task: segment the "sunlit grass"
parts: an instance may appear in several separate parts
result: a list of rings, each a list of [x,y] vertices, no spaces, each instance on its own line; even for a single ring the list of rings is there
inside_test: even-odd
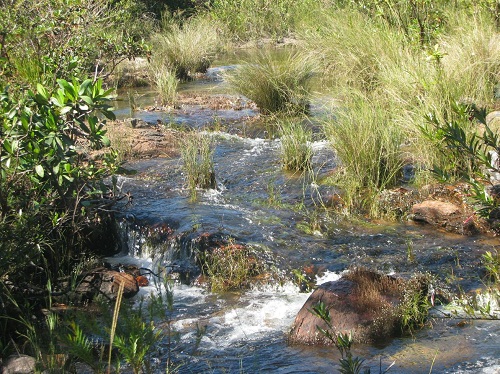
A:
[[[280,153],[282,167],[286,170],[291,171],[305,171],[310,169],[313,155],[312,144],[312,134],[311,130],[306,128],[306,125],[297,120],[289,119],[281,121],[278,125],[281,138],[281,155]]]
[[[187,80],[193,77],[197,73],[206,71],[210,64],[219,45],[219,39],[217,31],[217,24],[204,17],[199,16],[186,20],[182,23],[174,19],[164,19],[163,30],[152,37],[152,53],[151,64],[155,70],[160,69],[165,69],[174,73],[181,80]]]
[[[236,92],[245,96],[255,102],[261,112],[265,114],[278,113],[288,113],[295,114],[308,112],[310,103],[311,81],[314,69],[313,61],[310,56],[292,51],[284,50],[280,53],[274,53],[266,50],[256,54],[253,60],[241,65],[226,78]]]

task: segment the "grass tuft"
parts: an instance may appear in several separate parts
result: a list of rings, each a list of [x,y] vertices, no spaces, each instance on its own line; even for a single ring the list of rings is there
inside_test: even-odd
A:
[[[305,124],[291,119],[279,122],[279,130],[281,137],[281,162],[284,169],[290,171],[306,171],[310,169],[312,160],[313,152],[311,143],[312,139],[312,134],[311,130],[307,129]]]
[[[186,176],[188,188],[192,191],[194,191],[198,188],[206,189],[209,188],[215,188],[216,186],[213,158],[213,150],[211,138],[207,135],[203,135],[198,133],[188,134],[182,142],[181,151],[181,156],[184,163],[184,168]]]
[[[311,89],[311,79],[313,75],[313,62],[310,56],[293,51],[285,50],[278,54],[266,50],[257,54],[254,60],[240,66],[227,77],[228,81],[236,92],[254,101],[263,114],[282,113],[300,114],[308,112]]]
[[[200,16],[186,20],[183,24],[174,19],[164,19],[163,31],[156,34],[152,37],[153,52],[151,62],[153,71],[160,70],[165,70],[174,73],[182,82],[193,78],[196,73],[204,73],[210,65],[214,55],[218,48],[219,40],[216,28],[216,24],[212,22],[207,18]]]

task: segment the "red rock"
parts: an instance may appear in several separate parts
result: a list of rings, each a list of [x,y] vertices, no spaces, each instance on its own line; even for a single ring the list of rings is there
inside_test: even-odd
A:
[[[147,277],[140,275],[138,276],[135,277],[135,278],[139,287],[144,287],[149,285],[149,281]]]

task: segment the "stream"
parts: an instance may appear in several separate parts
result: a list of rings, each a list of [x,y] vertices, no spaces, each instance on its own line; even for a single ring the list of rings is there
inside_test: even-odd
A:
[[[316,284],[336,279],[352,265],[364,266],[386,273],[410,276],[416,272],[429,272],[467,292],[481,288],[481,253],[498,247],[498,239],[483,237],[468,237],[446,233],[412,223],[348,223],[320,209],[323,202],[335,192],[333,188],[318,185],[316,181],[336,166],[335,155],[326,141],[319,138],[314,141],[313,176],[302,177],[284,172],[279,163],[280,141],[269,137],[265,128],[252,128],[248,121],[258,113],[253,109],[227,109],[211,110],[195,104],[173,113],[140,111],[132,112],[125,98],[116,102],[117,118],[137,117],[153,124],[159,120],[201,130],[217,121],[223,124],[219,130],[207,132],[215,144],[214,160],[217,189],[198,192],[197,199],[192,199],[186,187],[180,158],[153,158],[126,163],[125,168],[136,173],[118,176],[118,185],[134,197],[132,205],[124,209],[118,217],[123,249],[121,254],[108,260],[117,263],[134,263],[140,267],[181,269],[183,274],[197,274],[193,261],[199,237],[205,235],[228,238],[260,250],[269,265],[283,275],[278,282],[261,285],[242,293],[211,293],[205,288],[186,281],[175,283],[173,325],[177,338],[172,351],[174,362],[180,363],[179,373],[338,373],[339,353],[332,347],[289,346],[286,341],[286,333],[310,292],[302,292],[291,280],[292,269],[317,268]],[[380,346],[354,345],[353,354],[365,359],[363,367],[370,367],[373,374],[395,362],[389,373],[474,373],[500,373],[500,320],[443,318],[445,310],[436,308],[431,311],[430,325],[412,336],[393,339]],[[221,74],[232,66],[210,68],[207,77],[181,86],[183,92],[208,92],[212,95],[229,95]],[[159,372],[165,372],[167,343],[163,341],[156,350],[156,362]],[[153,105],[155,95],[147,89],[136,91],[138,105]],[[312,116],[321,115],[324,96],[313,101]],[[156,288],[150,286],[141,288],[140,295],[147,295]]]

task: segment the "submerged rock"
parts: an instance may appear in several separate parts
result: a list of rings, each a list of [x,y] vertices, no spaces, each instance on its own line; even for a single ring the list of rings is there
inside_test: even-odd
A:
[[[415,221],[424,222],[434,226],[442,228],[448,231],[467,235],[477,233],[478,230],[475,226],[474,221],[467,216],[460,207],[453,203],[435,200],[426,200],[418,204],[415,204],[412,208],[410,218]]]

